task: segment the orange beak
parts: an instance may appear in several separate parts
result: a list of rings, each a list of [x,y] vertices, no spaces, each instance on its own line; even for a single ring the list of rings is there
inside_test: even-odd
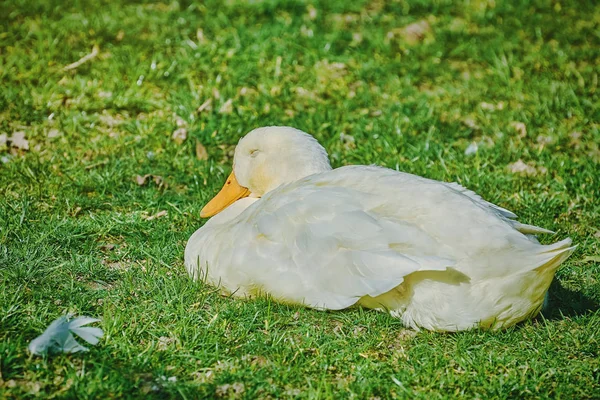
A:
[[[215,215],[239,199],[249,196],[250,190],[247,188],[240,186],[233,171],[232,171],[223,187],[216,196],[205,205],[201,211],[200,216],[204,218],[210,217]]]

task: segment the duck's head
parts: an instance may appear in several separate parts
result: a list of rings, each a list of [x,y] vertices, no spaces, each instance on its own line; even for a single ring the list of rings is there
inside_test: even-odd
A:
[[[281,127],[274,126],[255,129],[242,138],[236,146],[233,163],[233,169],[222,189],[201,211],[201,217],[208,217],[213,216],[239,199],[249,196],[259,197],[283,184],[292,182],[313,174],[330,170],[331,168],[325,149],[309,134],[291,127]]]

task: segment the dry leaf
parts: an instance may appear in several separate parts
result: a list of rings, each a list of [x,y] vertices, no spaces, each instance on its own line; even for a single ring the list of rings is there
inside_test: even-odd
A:
[[[200,112],[207,111],[211,111],[212,109],[212,99],[208,98],[197,110],[197,112],[202,113]]]
[[[342,143],[345,149],[348,150],[356,147],[355,143],[355,139],[353,136],[345,134],[346,133],[342,132],[340,134],[340,140]]]
[[[174,131],[172,135],[172,139],[179,145],[180,145],[186,140],[187,136],[187,131],[185,128],[181,127]]]
[[[217,386],[215,393],[217,397],[240,398],[245,390],[245,387],[243,383],[237,382],[238,383],[219,385],[221,386]]]
[[[98,118],[100,122],[110,128],[112,128],[119,125],[124,122],[124,118],[120,115],[112,115],[104,111]]]
[[[147,174],[143,176],[137,175],[136,177],[136,181],[139,186],[141,186],[145,185],[146,181],[151,175]]]
[[[466,118],[462,120],[462,122],[464,125],[471,129],[475,130],[479,130],[480,128],[480,127],[473,118],[469,117]]]
[[[475,154],[478,150],[478,145],[476,142],[472,142],[465,150],[464,154],[466,155],[470,155]]]
[[[129,264],[124,262],[115,261],[111,262],[103,259],[102,264],[104,265],[108,268],[112,270],[119,271],[125,271],[129,270]]]
[[[139,175],[136,176],[136,181],[139,186],[144,186],[150,177],[159,188],[163,186],[164,184],[164,178],[161,176],[149,174],[147,174],[143,176]]]
[[[199,28],[196,33],[197,41],[201,44],[205,43],[206,41],[206,39],[204,35],[203,30]]]
[[[578,131],[574,131],[569,134],[569,135],[572,140],[578,140],[582,137],[582,133]]]
[[[57,129],[52,129],[47,133],[47,137],[50,138],[54,138],[60,136],[60,131]]]
[[[231,114],[233,111],[232,99],[229,99],[220,107],[219,112],[221,114]]]
[[[6,134],[0,134],[0,149],[5,148],[7,144],[8,138]]]
[[[170,344],[176,342],[176,339],[169,337],[162,336],[158,338],[158,343],[157,347],[159,351],[166,351]]]
[[[149,221],[166,216],[167,214],[168,216],[168,212],[164,210],[163,210],[151,216],[147,216],[143,218],[148,221]]]
[[[209,371],[200,371],[194,372],[190,375],[192,376],[194,381],[196,381],[200,383],[208,383],[212,382],[214,378],[214,374],[212,370],[207,370]]]
[[[12,146],[23,150],[29,150],[29,144],[28,140],[25,139],[25,132],[23,131],[19,131],[13,133],[12,137],[11,137],[6,140],[10,141]]]
[[[482,102],[481,104],[480,102],[480,106],[483,110],[490,111],[494,111],[496,110],[496,106],[492,104],[486,102]]]
[[[109,243],[110,244],[106,244],[99,246],[100,250],[105,251],[113,251],[116,246],[115,244]]]
[[[537,135],[539,136],[536,139],[537,143],[538,143],[542,145],[548,145],[553,143],[554,142],[554,138],[550,136],[541,135]]]
[[[582,264],[585,263],[592,262],[596,263],[600,263],[600,256],[596,256],[587,256],[580,261],[578,262]]]
[[[520,158],[518,161],[507,166],[510,172],[521,175],[534,176],[540,174],[546,174],[548,170],[544,167],[539,167],[537,168],[531,165],[524,163]]]
[[[77,68],[81,65],[95,58],[99,53],[99,47],[95,44],[92,49],[92,52],[86,55],[77,61],[64,67],[63,70],[66,71],[72,70]]]
[[[152,175],[152,178],[155,184],[160,187],[164,184],[164,180],[162,176]]]
[[[196,139],[196,145],[195,150],[196,156],[198,160],[207,160],[208,158],[208,154],[206,149],[200,141]]]
[[[356,45],[361,43],[363,41],[363,37],[361,33],[360,33],[357,32],[352,34],[352,44]]]
[[[432,32],[431,27],[426,20],[422,20],[408,25],[403,28],[398,29],[388,32],[387,38],[391,38],[398,34],[403,40],[409,44],[415,44],[424,40],[427,35]]]
[[[521,122],[515,121],[514,121],[510,123],[510,125],[519,135],[519,137],[525,137],[527,134],[527,129],[525,124]]]
[[[600,238],[600,230],[596,231],[594,235],[595,237]]]

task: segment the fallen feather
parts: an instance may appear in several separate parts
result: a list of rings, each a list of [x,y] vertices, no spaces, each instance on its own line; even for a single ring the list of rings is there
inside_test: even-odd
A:
[[[60,317],[51,323],[44,333],[31,341],[28,347],[31,353],[37,355],[45,355],[49,353],[56,352],[73,353],[81,351],[88,351],[88,348],[81,345],[75,340],[73,333],[91,345],[96,345],[101,337],[103,336],[103,332],[101,328],[93,327],[83,327],[87,324],[100,321],[99,319],[83,316],[72,319],[71,315]]]

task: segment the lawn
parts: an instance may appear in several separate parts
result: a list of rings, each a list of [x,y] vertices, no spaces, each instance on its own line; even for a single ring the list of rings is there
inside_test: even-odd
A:
[[[0,3],[0,398],[52,397],[81,398],[425,398],[600,398],[600,86],[600,8],[591,1],[347,1],[228,1],[188,2],[9,0]],[[376,164],[444,181],[456,181],[519,215],[521,221],[557,231],[541,239],[545,244],[570,236],[580,247],[558,272],[550,292],[550,304],[543,316],[501,332],[474,331],[451,334],[409,331],[389,315],[360,309],[328,313],[277,304],[268,298],[246,301],[223,297],[211,287],[189,281],[183,265],[183,249],[189,236],[204,223],[198,212],[217,191],[230,171],[233,146],[247,131],[263,125],[290,125],[314,134],[329,151],[333,165]],[[67,313],[100,318],[105,337],[87,353],[31,357],[26,346],[56,318]]]

